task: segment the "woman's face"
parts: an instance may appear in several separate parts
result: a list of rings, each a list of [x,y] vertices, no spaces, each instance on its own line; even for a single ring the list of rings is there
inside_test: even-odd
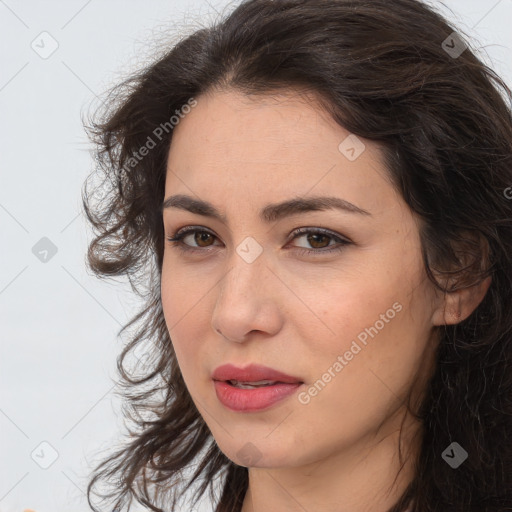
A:
[[[196,106],[175,127],[168,160],[165,199],[181,194],[210,204],[223,219],[173,206],[163,210],[165,237],[172,237],[179,229],[193,225],[199,232],[186,234],[181,245],[165,241],[161,288],[164,314],[183,377],[192,398],[222,451],[238,465],[265,467],[298,466],[363,450],[398,429],[405,398],[415,378],[429,375],[435,342],[432,317],[437,296],[423,269],[417,220],[390,183],[376,144],[355,138],[333,121],[313,102],[306,103],[297,95],[251,98],[232,91],[198,97]],[[267,389],[238,390],[227,383],[213,383],[213,371],[225,363],[244,368],[250,364],[264,365],[293,377],[299,384],[275,385]],[[355,205],[350,208],[298,209],[282,207],[265,220],[260,213],[270,205],[322,197],[336,198]],[[289,393],[272,403],[266,399],[284,390]]]

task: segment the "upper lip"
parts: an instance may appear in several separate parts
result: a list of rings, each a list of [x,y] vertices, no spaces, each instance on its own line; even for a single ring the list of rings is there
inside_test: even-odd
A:
[[[218,367],[213,371],[212,379],[222,381],[235,380],[241,382],[255,382],[263,380],[267,380],[288,383],[302,383],[301,379],[296,377],[291,376],[271,368],[264,366],[255,364],[251,364],[242,368],[237,367],[231,364],[226,364]]]

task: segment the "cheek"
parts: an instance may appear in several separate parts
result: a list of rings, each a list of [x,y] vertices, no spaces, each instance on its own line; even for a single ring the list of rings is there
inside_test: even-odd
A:
[[[380,315],[389,312],[386,318],[396,316],[393,306],[400,296],[400,290],[394,290],[388,284],[378,282],[378,276],[371,279],[366,279],[367,283],[363,283],[360,279],[352,281],[340,278],[337,285],[335,280],[318,287],[314,288],[309,284],[304,284],[297,292],[303,303],[296,306],[294,311],[289,312],[294,318],[305,338],[313,345],[317,346],[321,353],[333,354],[342,353],[349,348],[352,340],[359,336],[364,341],[365,328],[372,326],[378,321],[381,327]],[[306,309],[303,304],[312,306]]]
[[[202,322],[198,318],[204,318],[204,312],[200,299],[205,293],[202,287],[202,295],[194,289],[194,280],[179,278],[169,277],[168,272],[162,271],[161,294],[162,310],[171,341],[184,379],[188,387],[193,386],[193,382],[189,381],[189,375],[198,375],[198,359],[197,355],[202,349],[201,345],[205,333],[200,333]]]
[[[363,278],[335,280],[316,288],[317,292],[304,284],[298,291],[305,304],[313,304],[313,313],[302,308],[288,314],[293,315],[304,343],[311,369],[308,376],[313,382],[331,369],[337,375],[345,374],[343,379],[337,379],[337,385],[360,390],[362,394],[366,393],[365,388],[373,383],[383,388],[373,372],[387,382],[392,389],[400,390],[413,378],[416,371],[421,365],[421,359],[429,339],[427,291],[420,283],[421,274],[385,271],[370,273]],[[340,369],[338,356],[343,356],[342,369]],[[332,368],[338,360],[337,370]]]
[[[199,310],[207,292],[210,287],[206,280],[194,275],[187,269],[173,263],[170,254],[164,257],[161,280],[161,295],[162,307],[171,338],[185,326],[190,322],[191,317],[197,316]]]

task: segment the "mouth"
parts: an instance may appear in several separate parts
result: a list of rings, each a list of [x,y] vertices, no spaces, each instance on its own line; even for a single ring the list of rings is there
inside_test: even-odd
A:
[[[224,365],[216,369],[213,373],[212,378],[218,399],[225,407],[238,412],[253,412],[265,409],[293,394],[305,383],[302,379],[288,375],[284,373],[267,367],[256,365],[250,365],[244,368],[238,368],[232,365]]]

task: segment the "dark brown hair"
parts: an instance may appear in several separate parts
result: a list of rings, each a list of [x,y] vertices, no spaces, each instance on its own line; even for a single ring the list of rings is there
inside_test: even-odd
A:
[[[144,298],[144,307],[122,330],[139,325],[118,360],[127,418],[133,421],[129,442],[99,465],[88,487],[89,505],[94,486],[105,479],[112,487],[101,496],[112,503],[103,510],[124,510],[135,499],[155,511],[174,510],[181,494],[202,480],[196,495],[199,499],[218,477],[223,485],[215,512],[239,512],[247,487],[249,470],[230,461],[219,449],[189,395],[178,366],[161,307],[160,282],[164,244],[162,213],[167,156],[172,135],[172,117],[194,98],[216,89],[230,89],[249,94],[268,94],[280,90],[302,88],[316,93],[334,119],[351,133],[381,143],[392,183],[423,222],[420,232],[426,274],[438,288],[448,292],[492,276],[491,286],[477,309],[463,322],[439,328],[440,341],[436,355],[436,366],[416,415],[423,427],[422,446],[413,481],[392,512],[402,512],[413,499],[415,512],[494,512],[512,510],[512,244],[512,160],[511,92],[503,81],[477,57],[466,38],[453,36],[454,29],[432,8],[416,0],[245,0],[224,18],[174,44],[163,56],[116,87],[88,131],[97,148],[97,168],[88,181],[103,173],[103,180],[97,187],[98,198],[84,186],[83,197],[85,212],[96,233],[88,252],[88,265],[99,276],[128,276],[134,291]],[[145,375],[136,377],[124,368],[125,357],[136,348],[149,354]],[[442,452],[455,440],[469,453],[468,459],[455,470],[442,459]],[[142,157],[139,152],[151,139],[156,144]],[[194,470],[188,481],[181,474],[185,469]],[[459,56],[449,48],[464,49]]]

